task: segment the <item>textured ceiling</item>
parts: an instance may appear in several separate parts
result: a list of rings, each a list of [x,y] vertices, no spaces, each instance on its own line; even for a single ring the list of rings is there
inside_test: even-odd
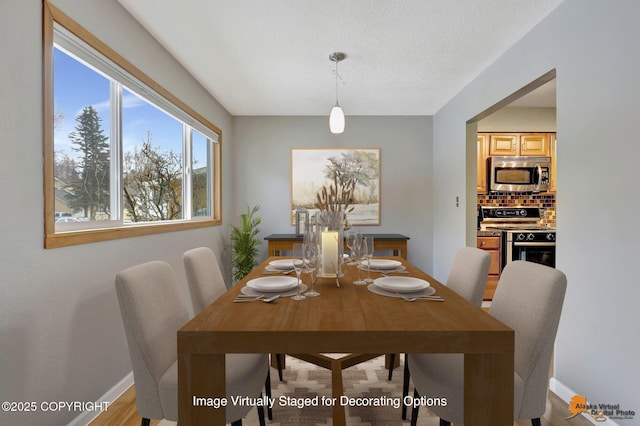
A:
[[[560,4],[561,0],[213,0],[118,0],[232,115],[326,115],[335,102],[334,63],[329,60],[329,53],[336,51],[346,52],[347,58],[338,66],[342,80],[338,86],[340,103],[347,115],[432,115],[489,65]]]

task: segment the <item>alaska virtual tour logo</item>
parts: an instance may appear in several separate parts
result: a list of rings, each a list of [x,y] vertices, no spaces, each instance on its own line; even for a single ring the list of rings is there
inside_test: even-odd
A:
[[[629,410],[621,409],[620,404],[610,404],[606,403],[592,404],[588,404],[585,396],[575,395],[571,398],[570,405],[567,407],[570,414],[565,420],[573,418],[583,413],[590,416],[597,422],[603,422],[608,419],[606,418],[620,420],[632,420],[636,414],[634,410]]]

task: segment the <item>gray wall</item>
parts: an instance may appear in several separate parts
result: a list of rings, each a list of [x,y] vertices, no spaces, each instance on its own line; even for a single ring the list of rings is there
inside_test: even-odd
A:
[[[260,205],[261,227],[261,238],[272,233],[293,233],[295,228],[289,223],[291,165],[290,153],[292,148],[380,148],[381,166],[381,226],[357,226],[363,232],[386,233],[400,233],[409,236],[409,260],[427,271],[432,270],[432,216],[431,212],[432,180],[432,129],[430,117],[347,117],[346,131],[339,136],[329,133],[327,117],[234,117],[233,138],[235,142],[232,162],[234,186],[233,204],[244,210],[247,205]],[[266,241],[262,247],[262,257],[266,256]]]
[[[114,290],[114,277],[118,270],[145,261],[157,259],[169,262],[177,273],[186,302],[189,298],[180,255],[189,248],[206,245],[221,253],[223,246],[224,227],[179,232],[48,250],[43,250],[42,97],[41,0],[1,1],[0,6],[0,94],[0,145],[0,198],[3,202],[0,224],[0,272],[0,401],[95,401],[108,391],[132,370]],[[55,4],[173,93],[222,129],[226,148],[231,145],[231,116],[113,0],[96,2],[59,0]],[[23,425],[64,425],[80,413],[72,412],[44,413],[40,412],[19,416],[0,411],[0,424]],[[225,170],[225,194],[231,194],[228,166]],[[229,217],[229,203],[224,200],[224,218]],[[226,164],[230,163],[229,149],[223,149]]]
[[[506,107],[484,118],[477,123],[477,132],[556,132],[556,108],[510,107]]]
[[[635,265],[640,237],[637,214],[640,209],[640,193],[637,186],[637,160],[640,156],[640,146],[636,139],[640,92],[637,73],[640,63],[636,42],[640,37],[640,29],[635,22],[640,14],[640,3],[634,0],[610,2],[597,0],[566,0],[540,24],[491,65],[434,116],[434,199],[434,269],[437,277],[448,272],[455,250],[466,241],[465,228],[474,227],[475,217],[463,214],[450,203],[451,194],[459,192],[465,184],[465,173],[476,174],[472,167],[464,170],[465,155],[476,156],[475,151],[465,149],[465,122],[555,67],[557,74],[557,133],[558,139],[557,266],[567,274],[569,283],[555,351],[555,385],[562,396],[570,398],[574,392],[586,396],[589,402],[619,404],[622,408],[638,410],[637,381],[640,376],[640,344],[635,330],[639,320],[637,305],[640,293]],[[638,414],[634,420],[620,420],[619,424],[638,424]]]

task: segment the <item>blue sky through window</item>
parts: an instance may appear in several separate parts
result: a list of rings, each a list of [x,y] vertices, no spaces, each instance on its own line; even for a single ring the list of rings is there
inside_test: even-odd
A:
[[[123,152],[132,151],[135,146],[140,146],[147,141],[148,133],[150,133],[151,139],[151,145],[160,149],[160,151],[167,151],[171,150],[179,155],[182,151],[182,123],[178,121],[144,100],[138,97],[127,89],[123,89]]]
[[[55,151],[60,151],[72,157],[79,155],[73,151],[69,134],[74,131],[77,124],[76,118],[82,111],[84,107],[91,105],[96,109],[102,121],[102,127],[105,135],[109,136],[110,117],[109,112],[109,90],[110,84],[108,79],[79,62],[58,49],[54,49],[54,110],[56,115],[61,112],[64,114],[60,122],[55,123]]]
[[[73,151],[69,134],[74,131],[77,124],[76,118],[86,106],[92,105],[97,111],[101,119],[104,134],[110,136],[110,80],[94,69],[59,49],[54,47],[54,112],[63,112],[64,116],[56,125],[55,134],[55,150],[76,158],[79,154]],[[178,154],[182,152],[182,123],[124,88],[122,97],[123,111],[123,149],[125,153],[140,145],[147,140],[147,131],[152,133],[152,145],[164,151],[171,149]]]

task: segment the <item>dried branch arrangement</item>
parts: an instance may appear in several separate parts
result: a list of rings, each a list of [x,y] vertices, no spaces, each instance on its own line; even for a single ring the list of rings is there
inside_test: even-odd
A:
[[[334,175],[334,182],[328,186],[323,186],[322,190],[317,195],[315,207],[322,211],[336,212],[341,210],[345,213],[348,213],[354,210],[354,206],[349,207],[353,199],[353,194],[357,180],[354,178],[350,178],[343,181],[339,182],[337,175]]]

